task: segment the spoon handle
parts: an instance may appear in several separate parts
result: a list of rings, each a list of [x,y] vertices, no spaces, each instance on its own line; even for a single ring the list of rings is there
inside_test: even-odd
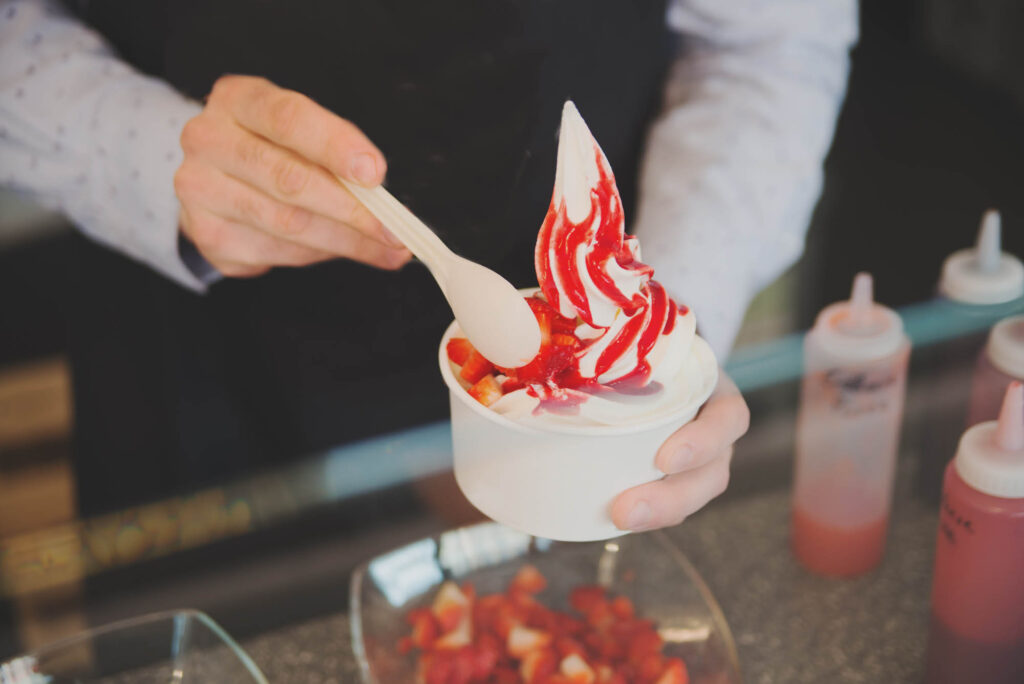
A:
[[[366,188],[339,178],[342,184],[379,220],[400,240],[409,248],[412,253],[438,276],[447,275],[446,264],[453,255],[436,234],[382,186]]]

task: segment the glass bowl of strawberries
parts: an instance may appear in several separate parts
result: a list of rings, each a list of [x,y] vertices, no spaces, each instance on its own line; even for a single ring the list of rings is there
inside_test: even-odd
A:
[[[735,646],[728,625],[710,591],[691,564],[661,531],[607,541],[580,543],[558,542],[530,536],[495,523],[482,523],[411,543],[375,558],[359,567],[352,577],[350,611],[352,642],[364,684],[733,684],[741,681]]]

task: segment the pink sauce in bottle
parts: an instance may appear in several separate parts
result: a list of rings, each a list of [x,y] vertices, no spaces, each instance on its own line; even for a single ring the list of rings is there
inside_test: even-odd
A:
[[[1024,386],[1014,381],[1007,390],[998,422],[992,421],[970,427],[961,440],[957,456],[946,468],[934,567],[931,622],[926,675],[926,684],[959,684],[970,682],[989,684],[1021,684],[1024,680]]]
[[[871,277],[866,273],[857,275],[850,300],[825,307],[805,340],[805,370],[795,444],[796,456],[791,525],[791,547],[797,559],[810,571],[827,576],[851,576],[869,571],[880,562],[885,546],[910,347],[898,314],[873,302]]]

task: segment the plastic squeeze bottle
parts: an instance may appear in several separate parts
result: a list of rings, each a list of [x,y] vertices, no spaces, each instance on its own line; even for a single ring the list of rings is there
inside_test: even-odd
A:
[[[904,398],[910,345],[898,313],[873,301],[871,275],[862,272],[855,277],[850,301],[832,304],[823,310],[805,339],[805,371],[797,422],[795,480],[792,508],[791,546],[798,560],[812,572],[833,576],[853,576],[867,571],[879,564],[884,550]]]
[[[975,247],[959,250],[948,257],[943,265],[939,286],[940,293],[951,301],[975,305],[991,305],[1009,302],[1024,295],[1024,264],[1016,257],[1001,250],[1001,218],[998,211],[990,209],[983,215]]]
[[[979,355],[972,381],[970,401],[967,417],[967,426],[969,427],[981,422],[993,420],[999,415],[1000,405],[1007,384],[1015,380],[1024,380],[1024,315],[1005,318],[995,325],[990,332],[986,346]]]
[[[962,437],[955,459],[946,467],[933,576],[931,625],[926,676],[927,684],[960,684],[968,681],[989,684],[1020,684],[1024,679],[1024,386],[1014,381],[1007,390],[998,421],[989,421],[969,428]]]

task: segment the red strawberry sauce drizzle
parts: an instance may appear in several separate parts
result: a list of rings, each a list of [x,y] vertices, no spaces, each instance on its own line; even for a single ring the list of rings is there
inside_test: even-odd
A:
[[[608,260],[614,259],[621,268],[636,272],[637,276],[649,278],[654,269],[634,259],[629,243],[633,238],[625,236],[622,204],[613,175],[603,154],[595,143],[594,150],[599,171],[599,180],[591,190],[591,209],[587,217],[578,224],[571,222],[563,197],[556,207],[554,196],[539,233],[535,254],[535,265],[539,283],[546,299],[558,310],[560,294],[556,286],[555,273],[568,299],[579,315],[589,325],[595,326],[586,292],[580,276],[579,247],[585,244],[589,245],[582,265],[597,288],[627,315],[632,315],[644,305],[644,298],[638,294],[631,298],[624,295],[615,284],[607,269]],[[557,256],[553,264],[550,258],[552,245]]]
[[[563,197],[557,204],[554,196],[538,236],[535,254],[536,271],[543,296],[549,303],[550,315],[565,326],[576,324],[559,313],[559,302],[563,292],[582,321],[596,328],[586,290],[580,277],[579,248],[585,244],[583,267],[598,290],[622,310],[630,319],[601,353],[595,366],[595,377],[601,376],[635,345],[638,362],[634,369],[615,381],[602,385],[593,378],[586,379],[579,376],[578,356],[592,341],[579,344],[569,365],[556,364],[549,374],[531,375],[528,392],[542,400],[542,404],[559,403],[562,407],[578,405],[583,399],[577,392],[558,392],[558,388],[593,393],[613,389],[621,392],[646,393],[657,388],[646,388],[652,371],[647,358],[661,334],[672,333],[678,315],[685,315],[687,308],[678,306],[659,283],[650,279],[654,269],[634,258],[633,237],[625,235],[622,205],[612,172],[596,141],[594,148],[600,179],[591,190],[591,211],[581,223],[572,223]],[[608,264],[612,258],[621,269],[630,271],[645,281],[638,294],[630,298],[620,291],[608,271]],[[543,343],[538,359],[545,354]]]

